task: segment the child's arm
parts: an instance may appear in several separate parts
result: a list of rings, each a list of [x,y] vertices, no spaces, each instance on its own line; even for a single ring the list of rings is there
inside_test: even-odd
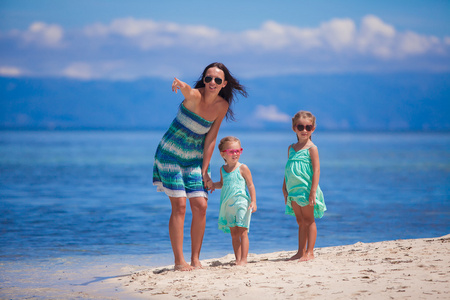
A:
[[[285,176],[283,179],[283,185],[282,189],[285,201],[285,204],[287,204],[287,200],[288,194],[285,180]],[[292,145],[291,144],[288,148],[288,159],[289,157],[289,152]]]
[[[216,189],[221,189],[223,186],[222,169],[221,167],[220,172],[220,180],[219,182],[215,182],[214,181],[213,186],[210,191],[211,193]]]
[[[248,167],[244,164],[240,165],[240,170],[241,174],[245,180],[250,196],[251,202],[249,208],[252,212],[256,212],[257,208],[256,199],[256,193],[255,188],[253,182],[251,173]]]
[[[310,193],[309,198],[309,204],[310,206],[314,206],[315,204],[317,188],[319,183],[320,173],[320,164],[318,150],[316,146],[314,146],[309,149],[313,170],[313,176],[312,180]]]

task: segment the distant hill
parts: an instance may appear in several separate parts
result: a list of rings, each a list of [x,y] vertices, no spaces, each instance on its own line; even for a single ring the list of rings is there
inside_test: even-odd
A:
[[[237,122],[224,122],[224,128],[232,129],[273,130],[290,128],[289,118],[299,110],[310,110],[318,117],[318,129],[329,130],[417,130],[446,131],[450,130],[450,74],[392,74],[386,75],[349,74],[345,75],[301,75],[251,79],[241,79],[241,83],[248,88],[249,98],[241,98],[233,105]],[[79,81],[66,79],[44,78],[0,78],[0,129],[166,129],[174,117],[178,105],[182,99],[182,95],[171,92],[171,80],[153,79],[145,79],[129,82],[107,81]],[[265,110],[269,114],[275,113],[279,118],[264,114]],[[192,85],[193,80],[185,80]]]

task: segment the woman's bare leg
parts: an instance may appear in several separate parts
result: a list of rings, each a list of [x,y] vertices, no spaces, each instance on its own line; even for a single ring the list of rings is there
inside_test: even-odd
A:
[[[175,262],[175,270],[180,270],[185,271],[193,269],[184,259],[183,250],[184,226],[185,215],[186,211],[186,198],[181,197],[177,198],[169,197],[171,202],[172,207],[172,211],[169,222],[169,232],[172,248],[174,254]]]
[[[191,235],[191,265],[195,268],[201,268],[202,266],[199,259],[205,230],[206,221],[207,199],[203,197],[195,197],[189,199],[192,212]]]

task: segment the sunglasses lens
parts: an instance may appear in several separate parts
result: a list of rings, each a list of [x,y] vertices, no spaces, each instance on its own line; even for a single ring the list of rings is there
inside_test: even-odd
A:
[[[212,81],[214,79],[210,76],[206,76],[204,79],[205,83],[208,83]],[[214,78],[215,83],[219,85],[222,84],[223,80],[220,78]]]
[[[301,125],[297,125],[297,129],[300,131],[302,131],[306,128],[307,131],[312,131],[313,127],[312,125],[305,125],[307,126]]]
[[[222,151],[225,152],[230,155],[232,155],[241,154],[243,150],[242,148],[238,150],[236,149],[228,149]]]

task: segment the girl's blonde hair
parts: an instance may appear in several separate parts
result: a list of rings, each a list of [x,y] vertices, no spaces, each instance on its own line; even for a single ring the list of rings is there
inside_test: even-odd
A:
[[[218,148],[222,153],[223,150],[227,150],[225,148],[226,143],[231,142],[238,142],[240,146],[241,145],[240,140],[237,138],[232,136],[229,136],[222,138],[219,143]]]
[[[316,118],[311,112],[307,111],[300,111],[296,113],[292,119],[292,126],[293,130],[296,123],[299,119],[307,119],[311,120],[313,128],[317,127],[316,126]],[[311,140],[311,137],[310,138]]]

